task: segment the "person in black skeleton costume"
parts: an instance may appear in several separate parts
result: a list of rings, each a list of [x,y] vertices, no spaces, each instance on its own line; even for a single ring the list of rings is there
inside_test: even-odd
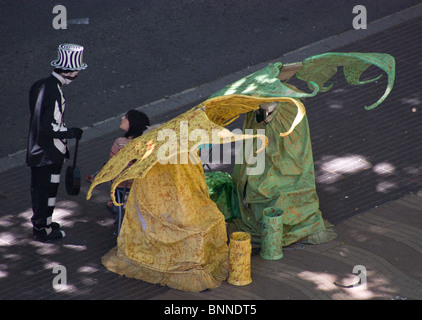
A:
[[[83,47],[75,44],[63,44],[58,47],[58,58],[50,64],[55,67],[51,75],[34,83],[31,87],[29,93],[30,122],[29,129],[26,162],[31,169],[31,182],[30,189],[33,214],[31,220],[33,227],[33,236],[35,240],[44,242],[63,238],[66,234],[58,223],[52,221],[52,217],[55,206],[57,192],[60,181],[60,175],[63,164],[65,158],[69,158],[69,152],[66,139],[80,139],[84,130],[78,128],[67,128],[64,122],[65,102],[62,90],[63,84],[70,84],[78,75],[79,71],[84,69],[88,66],[82,62]]]

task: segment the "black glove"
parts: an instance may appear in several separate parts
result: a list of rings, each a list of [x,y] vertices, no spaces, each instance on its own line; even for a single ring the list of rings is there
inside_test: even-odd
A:
[[[83,132],[83,130],[79,128],[68,128],[67,132],[68,132],[67,138],[76,138],[74,139],[80,140],[82,136]]]

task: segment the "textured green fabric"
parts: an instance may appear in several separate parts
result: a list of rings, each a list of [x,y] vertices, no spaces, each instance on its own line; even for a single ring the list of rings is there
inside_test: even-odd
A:
[[[256,96],[261,97],[283,97],[298,98],[315,96],[318,92],[318,86],[315,84],[314,92],[310,93],[305,93],[282,82],[276,78],[282,68],[283,64],[279,62],[271,64],[229,85],[210,96],[210,99],[218,96],[239,94]]]
[[[230,175],[225,172],[214,171],[210,172],[205,172],[205,182],[208,188],[209,193],[210,197],[216,204],[218,208],[223,214],[225,218],[225,221],[230,221],[234,218],[241,218],[241,216],[235,186]]]
[[[302,66],[296,74],[296,78],[306,82],[309,88],[312,92],[306,93],[280,81],[277,77],[284,66],[281,62],[270,64],[264,68],[241,79],[213,94],[210,98],[223,95],[243,94],[264,97],[283,97],[298,98],[313,97],[319,92],[325,92],[329,90],[333,87],[333,83],[327,84],[331,77],[338,71],[338,67],[343,67],[343,72],[347,81],[353,85],[360,85],[373,82],[379,79],[382,75],[366,81],[360,81],[360,77],[367,68],[372,65],[377,66],[387,74],[388,78],[388,83],[384,94],[376,103],[365,107],[368,110],[375,108],[385,99],[393,88],[395,76],[395,60],[391,55],[382,53],[330,52],[310,57],[301,62]]]
[[[263,259],[270,260],[280,260],[283,256],[282,248],[283,240],[283,212],[279,209],[269,207],[269,208],[264,209],[263,213],[262,222],[261,248],[260,255]]]
[[[382,75],[366,81],[360,81],[360,77],[365,70],[372,65],[377,66],[387,74],[388,78],[388,83],[384,95],[376,102],[369,106],[365,106],[365,109],[369,110],[376,107],[388,96],[394,85],[395,73],[395,60],[391,55],[380,53],[342,53],[328,53],[315,56],[305,59],[302,63],[302,68],[296,74],[297,78],[307,82],[310,89],[314,89],[316,84],[321,92],[329,91],[332,87],[333,83],[326,85],[327,81],[338,71],[338,67],[342,66],[345,77],[348,82],[353,85],[360,85],[373,82],[379,79]]]
[[[329,241],[336,236],[331,225],[323,219],[316,190],[313,159],[308,120],[305,114],[289,135],[280,138],[280,132],[286,132],[292,125],[298,112],[297,106],[288,102],[278,102],[276,109],[264,122],[257,118],[258,109],[245,114],[244,130],[253,129],[255,134],[258,129],[264,129],[268,140],[268,145],[265,149],[265,172],[259,175],[247,175],[248,164],[244,160],[242,164],[235,164],[232,176],[238,196],[241,218],[234,220],[239,228],[250,233],[253,241],[260,242],[262,233],[262,218],[264,209],[272,207],[283,211],[283,247],[298,241],[317,244]],[[311,92],[307,93],[277,79],[283,68],[283,63],[271,64],[260,70],[229,85],[212,95],[209,99],[221,96],[242,95],[260,97],[286,97],[296,99],[315,96],[319,92],[325,92],[332,88],[333,84],[328,82],[341,66],[346,79],[351,85],[360,85],[377,80],[381,76],[365,81],[360,81],[361,74],[371,65],[375,65],[388,74],[388,84],[384,94],[377,102],[365,107],[368,110],[375,108],[387,97],[393,87],[395,74],[395,60],[391,55],[379,53],[336,53],[317,55],[304,60],[295,75],[298,79],[306,82]],[[256,144],[253,150],[258,150]]]
[[[269,142],[265,150],[265,171],[259,175],[248,175],[246,171],[249,165],[245,162],[241,164],[235,164],[232,176],[237,189],[242,219],[236,221],[239,227],[252,235],[255,242],[259,242],[261,234],[262,214],[265,208],[271,207],[283,210],[283,246],[299,241],[308,242],[308,236],[312,235],[312,243],[320,243],[328,241],[328,237],[325,233],[325,225],[319,207],[319,201],[316,191],[314,172],[314,167],[308,122],[306,116],[289,136],[279,138],[279,132],[290,126],[295,116],[296,110],[292,104],[286,103],[279,103],[273,114],[272,120],[268,124],[264,122],[259,123],[255,122],[256,112],[249,112],[245,118],[244,128],[256,130],[264,129]]]

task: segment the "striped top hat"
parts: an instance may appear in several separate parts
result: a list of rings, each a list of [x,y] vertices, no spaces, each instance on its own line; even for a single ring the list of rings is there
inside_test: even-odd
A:
[[[86,68],[87,64],[83,62],[83,53],[84,47],[76,44],[61,44],[58,48],[58,55],[57,60],[52,61],[51,64],[53,67],[65,70],[76,71],[82,70]]]

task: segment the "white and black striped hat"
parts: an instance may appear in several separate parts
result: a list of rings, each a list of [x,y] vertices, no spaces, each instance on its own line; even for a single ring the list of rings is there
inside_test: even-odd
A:
[[[86,68],[87,64],[83,62],[83,53],[84,47],[76,44],[61,44],[58,48],[58,55],[57,60],[52,61],[51,64],[53,67],[65,70],[76,71],[82,70]]]

